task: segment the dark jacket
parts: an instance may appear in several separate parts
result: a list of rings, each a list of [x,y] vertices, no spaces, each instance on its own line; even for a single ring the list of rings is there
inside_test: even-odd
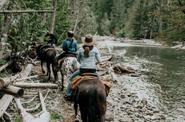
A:
[[[71,53],[76,53],[77,49],[77,41],[74,39],[65,39],[62,46],[63,51]]]

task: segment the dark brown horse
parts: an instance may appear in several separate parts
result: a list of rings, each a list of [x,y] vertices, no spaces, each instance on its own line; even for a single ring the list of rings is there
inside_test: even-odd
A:
[[[106,106],[106,99],[107,93],[105,93],[109,90],[107,86],[106,88],[105,85],[97,78],[95,79],[89,79],[81,81],[78,85],[74,93],[74,102],[75,116],[77,116],[78,106],[79,105],[80,110],[81,114],[81,118],[83,122],[105,122],[105,118]]]
[[[55,77],[56,75],[55,74],[57,73],[55,68],[56,68],[55,66],[56,62],[55,57],[56,59],[56,53],[57,53],[54,47],[53,47],[49,45],[40,45],[36,47],[36,51],[37,55],[41,61],[41,68],[43,73],[45,73],[44,69],[43,68],[43,63],[45,62],[47,66],[47,70],[48,80],[50,80],[51,76],[51,72],[50,65],[52,65],[52,70],[54,74]],[[55,80],[57,80],[56,76],[55,78]]]

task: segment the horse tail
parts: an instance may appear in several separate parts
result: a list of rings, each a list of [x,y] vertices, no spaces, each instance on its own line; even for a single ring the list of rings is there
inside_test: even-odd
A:
[[[94,100],[97,99],[97,92],[95,89],[93,94],[92,95],[94,96],[90,96],[88,102],[89,105],[87,110],[87,114],[89,122],[100,122],[98,115],[99,115],[100,111],[97,101],[96,103]]]
[[[87,110],[88,111],[87,114],[89,122],[100,122],[99,117],[98,119],[97,113],[100,111],[96,108],[99,108],[94,106],[89,106]]]
[[[104,122],[104,116],[106,109],[106,96],[105,94],[101,92],[102,88],[99,92],[99,90],[95,90],[93,94],[94,96],[89,98],[91,102],[95,102],[93,103],[89,103],[89,106],[91,106],[87,109],[89,110],[88,113],[89,114],[88,117],[90,121],[88,122]]]

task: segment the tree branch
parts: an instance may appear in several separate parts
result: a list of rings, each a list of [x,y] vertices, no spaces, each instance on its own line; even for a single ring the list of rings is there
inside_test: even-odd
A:
[[[4,11],[0,11],[0,14],[4,14],[13,13],[52,13],[55,11],[51,10],[2,10]]]

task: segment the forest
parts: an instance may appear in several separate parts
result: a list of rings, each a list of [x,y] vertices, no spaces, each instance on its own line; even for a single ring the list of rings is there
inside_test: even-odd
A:
[[[57,36],[60,45],[62,41],[66,36],[66,32],[69,30],[73,30],[77,38],[78,39],[88,33],[99,35],[104,35],[128,38],[135,39],[155,39],[165,44],[171,45],[174,42],[181,42],[185,41],[185,1],[183,0],[140,0],[56,0],[56,18],[54,28],[54,32]],[[51,0],[14,0],[8,1],[1,7],[0,26],[1,38],[4,34],[8,34],[11,38],[4,39],[10,42],[20,46],[18,50],[23,46],[22,42],[28,42],[37,40],[42,42],[44,36],[46,32],[50,31],[52,18],[52,13],[47,12],[37,13],[39,12],[27,13],[13,13],[9,12],[5,13],[3,10],[46,10],[53,9],[52,2]],[[0,39],[3,41],[4,37]]]
[[[80,121],[97,122],[119,122],[134,122],[148,121],[157,122],[178,122],[185,121],[185,104],[184,76],[185,69],[184,65],[185,33],[185,0],[0,0],[0,122],[39,122],[56,122],[60,121],[65,122],[76,122]],[[81,49],[85,50],[82,54],[87,54],[84,59],[89,58],[89,52],[97,46],[96,55],[99,55],[99,63],[94,61],[95,69],[86,69],[83,71],[94,71],[89,74],[82,74],[73,81],[67,80],[77,69],[80,73],[80,65],[76,57],[82,42],[84,44]],[[65,39],[72,40],[69,49],[75,43],[75,52],[70,55],[60,59],[60,55],[66,51],[62,46]],[[66,99],[66,92],[70,83],[74,93],[70,99]],[[48,45],[50,40],[57,42],[57,45]],[[84,98],[79,96],[85,94],[83,91],[88,91]],[[87,65],[91,64],[89,59]],[[85,102],[90,101],[87,106]],[[84,39],[88,42],[83,42],[82,39]],[[97,97],[98,92],[101,97]]]

